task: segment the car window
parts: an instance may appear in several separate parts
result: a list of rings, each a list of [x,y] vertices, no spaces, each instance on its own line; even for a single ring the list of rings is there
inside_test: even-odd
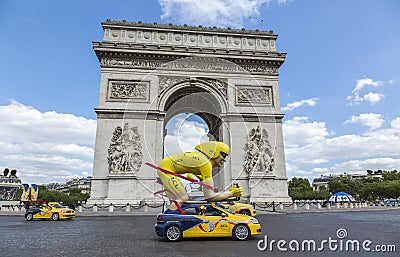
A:
[[[220,211],[216,209],[211,206],[207,206],[206,208],[205,215],[208,216],[222,216],[221,211]]]
[[[197,212],[195,208],[194,207],[192,208],[187,208],[183,210],[185,215],[197,215]]]

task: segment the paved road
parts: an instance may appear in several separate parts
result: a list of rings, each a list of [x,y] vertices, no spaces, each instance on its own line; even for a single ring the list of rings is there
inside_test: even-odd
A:
[[[238,242],[231,239],[189,239],[174,243],[167,242],[157,237],[154,232],[155,216],[125,216],[103,217],[79,217],[70,221],[39,221],[27,222],[20,216],[0,216],[0,256],[138,256],[255,256],[399,256],[400,248],[400,210],[388,210],[384,211],[362,212],[275,214],[260,215],[257,217],[262,225],[264,231],[261,235],[244,242]],[[352,246],[348,247],[350,251],[344,251],[348,240],[357,240],[360,244],[360,251],[353,251]],[[388,249],[393,244],[398,252],[372,252],[377,244]],[[322,251],[310,251],[308,244],[311,240],[315,241],[317,249],[321,247]],[[361,244],[368,239],[373,243],[366,245],[372,250],[368,252],[363,249]],[[265,235],[268,240],[267,249],[260,251],[257,246],[264,247]],[[281,248],[286,248],[287,252],[280,251],[277,244],[278,240],[286,240],[281,242]],[[336,233],[341,228],[346,229],[340,231],[341,240]],[[305,241],[305,251],[301,251],[301,245]],[[296,241],[299,245],[300,251],[294,250],[296,246]],[[342,241],[342,251],[339,249]],[[272,240],[276,240],[271,247]]]

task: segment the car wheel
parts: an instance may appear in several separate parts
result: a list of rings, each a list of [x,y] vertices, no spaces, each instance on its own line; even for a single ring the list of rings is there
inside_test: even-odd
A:
[[[250,236],[250,231],[248,227],[246,225],[242,224],[239,224],[235,226],[232,231],[232,236],[237,240],[245,240],[249,238]]]
[[[32,213],[28,213],[26,216],[26,220],[28,221],[32,221],[33,219],[33,214]]]
[[[182,236],[182,232],[181,229],[177,226],[173,225],[169,227],[168,227],[165,233],[165,236],[168,241],[177,241],[181,240]]]
[[[242,210],[238,213],[241,214],[248,216],[252,216],[251,215],[249,210]]]
[[[59,220],[59,214],[57,213],[53,213],[52,218],[53,221],[55,221]]]

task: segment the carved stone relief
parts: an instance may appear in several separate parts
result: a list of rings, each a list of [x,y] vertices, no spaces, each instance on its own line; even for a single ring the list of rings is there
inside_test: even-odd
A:
[[[172,85],[174,85],[188,78],[184,77],[180,77],[168,76],[160,76],[159,79],[159,93],[160,93]]]
[[[272,105],[272,97],[271,99],[272,92],[272,88],[270,87],[248,86],[236,86],[236,104],[253,104]]]
[[[122,129],[119,125],[115,128],[111,142],[108,149],[108,168],[110,174],[131,174],[137,172],[140,168],[142,164],[143,160],[142,148],[140,136],[137,126],[133,126],[129,128],[128,123],[125,123]]]
[[[248,135],[248,139],[244,147],[244,156],[245,154],[244,163],[244,170],[249,174],[255,172],[272,173],[275,165],[274,160],[274,156],[271,144],[268,138],[268,133],[265,129],[261,129],[259,125],[255,128],[251,129]]]
[[[149,82],[147,81],[115,81],[111,80],[110,79],[109,84],[108,93],[109,91],[108,99],[111,100],[128,99],[135,100],[148,101],[149,99]]]
[[[227,98],[227,93],[228,85],[227,80],[210,79],[206,78],[204,79],[200,79],[205,81],[213,86],[213,88],[217,89],[224,97],[226,100]]]
[[[224,97],[226,100],[227,98],[227,94],[228,84],[226,79],[220,79],[222,80],[217,79],[203,78],[198,78],[192,81],[191,82],[190,78],[184,77],[164,76],[160,76],[159,79],[159,93],[161,93],[167,88],[178,83],[182,82],[186,80],[189,83],[194,83],[194,84],[203,82],[211,86],[215,89],[219,91]]]

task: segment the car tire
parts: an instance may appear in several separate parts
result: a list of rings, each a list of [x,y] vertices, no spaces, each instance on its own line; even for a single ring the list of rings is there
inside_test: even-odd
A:
[[[28,221],[32,221],[33,219],[33,214],[32,213],[28,213],[26,216],[26,220]]]
[[[232,233],[232,235],[234,239],[241,241],[247,240],[251,235],[250,229],[244,224],[238,224],[233,228]]]
[[[181,240],[182,238],[182,231],[178,226],[174,225],[170,226],[166,229],[165,234],[166,239],[169,241],[175,242]]]
[[[251,216],[251,214],[249,210],[242,210],[238,213],[240,214],[248,216]]]
[[[58,221],[59,219],[59,214],[57,213],[53,213],[52,216],[52,220],[54,221]]]

